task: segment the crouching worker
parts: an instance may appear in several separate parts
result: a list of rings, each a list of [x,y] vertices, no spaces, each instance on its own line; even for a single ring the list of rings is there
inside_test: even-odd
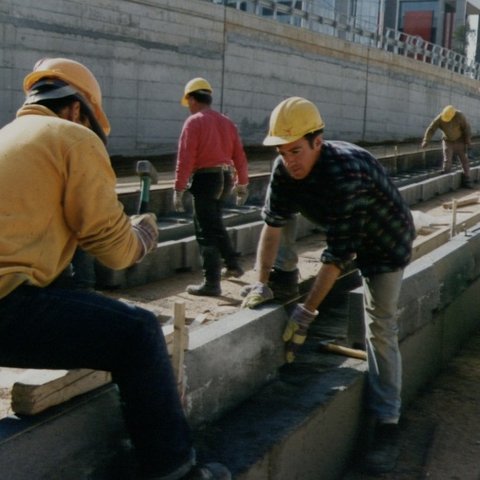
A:
[[[230,479],[229,471],[219,463],[196,467],[190,432],[178,396],[164,338],[153,313],[92,292],[70,289],[56,280],[70,263],[78,246],[110,268],[121,269],[140,261],[157,243],[158,232],[155,216],[147,213],[132,220],[124,213],[115,191],[115,176],[104,144],[111,128],[102,107],[102,98],[99,84],[89,69],[76,61],[61,58],[39,60],[24,82],[26,101],[17,113],[17,118],[0,130],[0,360],[2,367],[58,369],[86,368],[109,371],[118,387],[124,407],[126,425],[136,450],[141,478],[160,479]]]
[[[378,161],[368,152],[347,142],[325,141],[323,135],[324,123],[316,106],[304,98],[292,97],[281,102],[271,113],[269,131],[263,145],[275,146],[279,155],[274,164],[263,210],[264,225],[257,252],[258,281],[244,299],[243,307],[253,308],[274,296],[268,284],[280,243],[282,228],[298,211],[325,230],[327,246],[321,257],[322,264],[312,287],[303,303],[296,306],[286,327],[283,338],[286,343],[286,362],[292,362],[299,347],[304,343],[309,326],[318,314],[316,310],[331,289],[344,268],[355,257],[363,278],[369,374],[368,406],[376,424],[372,446],[365,458],[365,469],[372,473],[386,472],[394,468],[398,452],[397,436],[401,405],[401,360],[398,342],[398,330],[396,311],[404,268],[409,263],[415,231],[410,210]]]

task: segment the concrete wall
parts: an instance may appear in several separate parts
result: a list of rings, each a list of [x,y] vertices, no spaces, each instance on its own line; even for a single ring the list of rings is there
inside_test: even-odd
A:
[[[305,96],[317,103],[326,123],[326,136],[358,142],[400,141],[420,137],[431,119],[446,104],[454,104],[469,116],[475,134],[479,133],[480,113],[478,82],[421,62],[271,21],[201,0],[45,0],[41,2],[22,0],[3,0],[0,5],[0,126],[9,121],[23,100],[21,82],[38,59],[45,56],[65,56],[75,58],[89,66],[98,78],[104,92],[105,109],[113,126],[109,149],[112,155],[155,155],[173,152],[187,111],[178,104],[186,82],[194,76],[205,76],[214,87],[214,107],[228,113],[238,125],[246,145],[259,145],[266,132],[269,114],[274,106],[285,97],[293,95]]]

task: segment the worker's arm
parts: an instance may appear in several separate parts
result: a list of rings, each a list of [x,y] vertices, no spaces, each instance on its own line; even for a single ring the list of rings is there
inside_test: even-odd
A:
[[[308,310],[314,312],[325,298],[332,288],[342,270],[336,265],[332,263],[327,264],[322,264],[313,285],[308,294],[304,303],[304,307]]]
[[[439,117],[437,116],[430,124],[426,129],[422,143],[422,148],[425,148],[430,141],[433,136],[438,128],[439,128]]]
[[[286,343],[286,360],[288,364],[294,361],[297,351],[306,339],[308,328],[318,314],[317,308],[325,298],[333,286],[341,271],[334,263],[322,264],[318,273],[313,286],[308,294],[304,304],[298,304],[293,311],[287,323],[287,325],[283,333],[283,339]]]
[[[256,269],[258,273],[258,281],[254,284],[245,286],[241,293],[245,297],[242,303],[242,308],[254,308],[273,298],[273,293],[267,284],[269,279],[270,273],[276,258],[280,243],[281,233],[281,228],[273,227],[265,224],[261,233],[257,250]]]
[[[258,272],[258,281],[262,283],[267,283],[269,279],[270,273],[275,261],[277,253],[279,248],[282,229],[270,226],[265,224],[261,232],[259,243],[257,251],[256,268]]]

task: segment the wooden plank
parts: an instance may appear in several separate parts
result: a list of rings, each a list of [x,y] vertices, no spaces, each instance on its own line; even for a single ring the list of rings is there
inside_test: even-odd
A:
[[[184,398],[185,389],[184,380],[184,352],[186,348],[185,340],[186,336],[185,334],[186,330],[185,323],[185,302],[175,302],[174,307],[174,325],[173,342],[172,365],[176,379],[178,390],[181,398]]]
[[[170,324],[162,327],[163,333],[167,345],[167,349],[170,356],[173,356],[174,346],[175,328],[174,324]],[[183,345],[185,349],[188,349],[189,341],[189,328],[182,328],[183,340]]]
[[[412,255],[412,260],[417,259],[427,254],[450,240],[452,232],[452,227],[444,227],[424,238],[418,238],[414,241]],[[457,235],[476,225],[480,222],[480,212],[476,212],[472,214],[464,216],[460,221],[457,217],[453,230],[453,234]]]
[[[12,409],[16,414],[31,415],[36,414],[48,408],[64,402],[74,397],[111,382],[111,376],[109,372],[91,370],[87,369],[77,369],[68,371],[62,370],[58,371],[44,370],[28,370],[23,377],[21,382],[14,383],[12,390]]]
[[[469,197],[462,199],[443,203],[443,208],[448,209],[452,209],[455,203],[457,208],[460,207],[471,205],[479,203],[479,195],[474,195],[476,196]]]

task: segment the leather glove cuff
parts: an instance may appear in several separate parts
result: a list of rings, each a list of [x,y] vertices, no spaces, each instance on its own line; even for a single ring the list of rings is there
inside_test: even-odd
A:
[[[291,316],[290,315],[290,320],[295,322],[299,327],[299,332],[302,333],[306,332],[309,326],[319,313],[316,309],[313,313],[312,311],[306,309],[303,304],[297,304]]]
[[[144,258],[146,254],[153,250],[156,246],[158,241],[158,227],[156,221],[156,216],[149,212],[148,214],[138,215],[131,217],[132,228],[136,235],[142,246],[142,252],[137,262],[138,263]]]
[[[183,198],[184,192],[185,191],[175,190],[173,196],[173,202],[174,208],[176,212],[184,212],[185,210],[183,204]]]
[[[246,292],[246,295],[242,303],[242,308],[254,308],[259,305],[273,299],[273,293],[271,289],[265,283],[257,282],[256,284],[249,286],[244,287],[242,290]]]
[[[240,206],[244,205],[248,197],[248,186],[246,185],[236,185],[235,189],[236,201],[236,206]]]

